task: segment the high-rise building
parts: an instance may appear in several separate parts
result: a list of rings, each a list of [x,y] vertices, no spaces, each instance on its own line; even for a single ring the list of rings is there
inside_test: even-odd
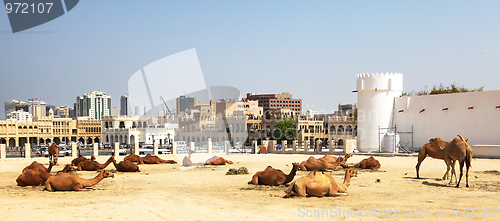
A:
[[[194,97],[180,96],[180,97],[176,99],[177,103],[176,109],[177,113],[177,115],[180,115],[180,113],[185,111],[186,110],[190,109],[190,104],[196,103],[196,97]]]
[[[69,118],[70,114],[70,108],[68,106],[64,106],[62,107],[58,107],[55,112],[55,116],[58,116],[60,118]]]
[[[26,112],[22,110],[19,110],[11,112],[10,113],[6,115],[6,119],[10,119],[20,121],[18,122],[22,122],[31,121],[32,115],[28,112]]]
[[[130,115],[132,114],[128,111],[130,110],[128,102],[128,96],[126,95],[122,95],[120,99],[120,115]]]
[[[92,93],[86,93],[82,96],[78,96],[76,100],[76,117],[84,116],[88,116],[94,120],[101,120],[103,116],[111,116],[111,96],[107,95],[103,92],[95,91],[90,92]]]
[[[247,93],[247,100],[254,100],[258,101],[258,106],[263,107],[264,111],[270,111],[280,109],[289,109],[289,110],[299,114],[302,112],[302,99],[292,99],[292,95],[286,92],[285,92],[281,94],[261,94]]]

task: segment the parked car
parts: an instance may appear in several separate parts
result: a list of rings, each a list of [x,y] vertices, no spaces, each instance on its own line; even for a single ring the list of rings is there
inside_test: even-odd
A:
[[[153,146],[149,145],[145,145],[139,148],[139,155],[145,155],[149,154],[153,155]]]
[[[72,147],[68,147],[64,146],[63,147],[59,147],[59,156],[70,156],[72,151],[71,148]]]
[[[43,155],[48,156],[48,147],[40,147],[35,153],[38,155]]]

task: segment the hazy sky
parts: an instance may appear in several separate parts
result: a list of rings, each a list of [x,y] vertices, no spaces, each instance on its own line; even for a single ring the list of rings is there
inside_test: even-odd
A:
[[[397,72],[404,74],[404,92],[417,91],[433,85],[455,83],[471,88],[485,86],[485,90],[500,90],[500,1],[205,1],[110,1],[82,1],[71,11],[53,21],[13,35],[6,12],[0,12],[0,108],[0,119],[4,119],[3,103],[14,99],[26,101],[30,98],[53,98],[45,102],[57,106],[72,106],[77,96],[94,90],[103,91],[112,96],[113,107],[119,107],[119,96],[127,93],[128,79],[141,68],[159,59],[195,47],[207,86],[232,86],[239,89],[244,96],[247,92],[264,93],[291,92],[294,97],[303,99],[303,110],[310,108],[331,113],[339,103],[356,103],[356,75],[363,73]],[[179,82],[165,82],[165,86]]]

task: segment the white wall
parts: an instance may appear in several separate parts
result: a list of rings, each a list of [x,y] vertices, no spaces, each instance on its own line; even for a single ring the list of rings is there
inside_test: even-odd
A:
[[[500,108],[495,108],[500,105],[500,90],[495,91],[488,91],[450,94],[403,97],[395,98],[394,114],[395,124],[397,127],[397,131],[410,131],[413,124],[413,147],[421,147],[432,138],[439,137],[446,141],[452,140],[457,134],[469,139],[469,145],[491,145],[500,144]],[[409,141],[411,146],[410,136],[401,134],[401,144],[404,145]],[[447,112],[441,109],[448,107]],[[473,106],[472,111],[467,108]],[[419,114],[422,109],[426,110]]]

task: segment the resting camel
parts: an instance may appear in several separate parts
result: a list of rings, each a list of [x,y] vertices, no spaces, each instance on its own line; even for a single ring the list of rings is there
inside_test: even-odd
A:
[[[327,154],[323,157],[321,158],[325,159],[328,163],[333,164],[336,162],[337,158],[337,157],[329,155],[330,154]],[[344,158],[342,162],[340,162],[341,165],[346,164],[347,160],[349,160],[347,159],[353,156],[350,154],[345,154]]]
[[[25,171],[20,175],[18,177],[16,180],[18,186],[33,186],[44,185],[46,180],[53,175],[52,175],[46,171],[42,170],[28,169]]]
[[[81,156],[79,156],[76,158],[72,160],[71,165],[73,166],[77,166],[80,162],[88,160],[90,160],[86,158],[80,155]],[[94,155],[92,155],[90,161],[95,161],[95,159],[96,159]]]
[[[138,163],[140,166],[140,164],[144,164],[143,160],[139,155],[131,154],[123,159],[125,160],[123,161],[128,161]]]
[[[365,169],[380,168],[381,166],[380,162],[377,160],[372,156],[371,157],[364,159],[357,164],[353,166],[347,166],[344,168],[356,168]]]
[[[436,159],[444,159],[443,155],[441,154],[444,152],[440,152],[441,149],[436,145],[434,145],[430,143],[426,143],[420,148],[418,158],[418,162],[416,166],[417,179],[420,179],[419,174],[419,169],[422,162],[427,156],[428,155],[433,158]],[[444,148],[448,144],[449,143],[444,141],[440,140],[439,141]],[[446,180],[448,176],[448,170],[444,175],[442,179]],[[456,181],[456,174],[452,173],[450,179],[454,176]],[[453,160],[453,169],[455,164]]]
[[[343,157],[338,157],[335,162],[331,164],[326,160],[323,158],[317,159],[313,157],[309,157],[307,161],[304,161],[300,163],[300,170],[305,171],[323,171],[332,170],[339,166],[343,162],[345,161]]]
[[[107,160],[105,164],[101,164],[96,161],[87,160],[80,162],[77,166],[77,170],[80,171],[84,170],[87,171],[96,171],[101,170],[107,167],[113,160],[114,155]]]
[[[350,181],[351,177],[355,177],[358,173],[354,170],[350,169],[346,169],[344,183],[340,184],[336,182],[334,178],[330,175],[317,171],[311,171],[308,175],[301,177],[291,184],[286,193],[286,197],[298,196],[299,197],[304,197],[307,195],[320,197],[327,196],[334,196],[339,195],[336,193],[345,193],[350,185]]]
[[[444,147],[440,141],[440,138],[430,139],[430,143],[434,144],[441,148],[440,152],[441,152],[447,165],[447,173],[451,166],[452,173],[455,173],[453,165],[455,160],[459,160],[460,170],[460,177],[457,183],[456,187],[459,187],[460,182],[462,178],[463,172],[463,167],[465,162],[466,168],[466,187],[469,187],[468,182],[468,176],[469,168],[471,167],[471,163],[473,152],[471,148],[468,144],[468,139],[464,138],[458,135]],[[451,178],[449,184],[451,184],[452,180]]]
[[[49,147],[48,149],[49,161],[53,161],[55,165],[58,165],[58,160],[59,150],[58,146],[54,143],[52,143]]]
[[[193,166],[192,162],[191,161],[191,154],[195,152],[192,150],[190,150],[188,156],[187,156],[183,158],[183,162],[182,166]]]
[[[177,162],[173,160],[164,160],[158,157],[159,156],[155,156],[148,154],[144,157],[142,157],[143,163],[146,164],[176,164]]]
[[[138,165],[135,164],[128,160],[121,161],[121,162],[117,164],[115,159],[113,157],[113,164],[117,170],[117,171],[124,172],[140,172]]]
[[[260,146],[259,150],[259,154],[267,154],[267,148],[264,146]]]
[[[286,184],[292,181],[293,180],[297,170],[299,169],[299,164],[297,163],[292,163],[292,168],[291,172],[287,175],[285,173],[280,170],[275,169],[270,166],[267,167],[264,171],[260,171],[253,175],[252,180],[248,182],[248,184],[259,185],[264,185],[277,186]]]
[[[49,163],[49,167],[47,168],[42,164],[41,164],[36,161],[33,162],[28,166],[23,169],[22,173],[26,172],[29,169],[37,170],[41,171],[45,171],[49,173],[50,173],[52,168],[54,164],[51,160]]]
[[[57,172],[59,173],[63,172],[64,173],[72,172],[78,170],[75,168],[71,166],[73,165],[67,164],[63,169],[63,170]]]
[[[215,156],[206,160],[205,165],[225,165],[226,163],[229,164],[233,164],[233,162],[225,159],[221,157]]]
[[[82,191],[84,190],[89,191],[93,190],[85,188],[90,187],[100,182],[103,178],[114,177],[114,175],[103,169],[95,178],[91,179],[85,179],[75,174],[69,173],[59,173],[56,175],[48,178],[45,183],[46,188],[45,189],[52,192],[57,190],[58,191]]]

